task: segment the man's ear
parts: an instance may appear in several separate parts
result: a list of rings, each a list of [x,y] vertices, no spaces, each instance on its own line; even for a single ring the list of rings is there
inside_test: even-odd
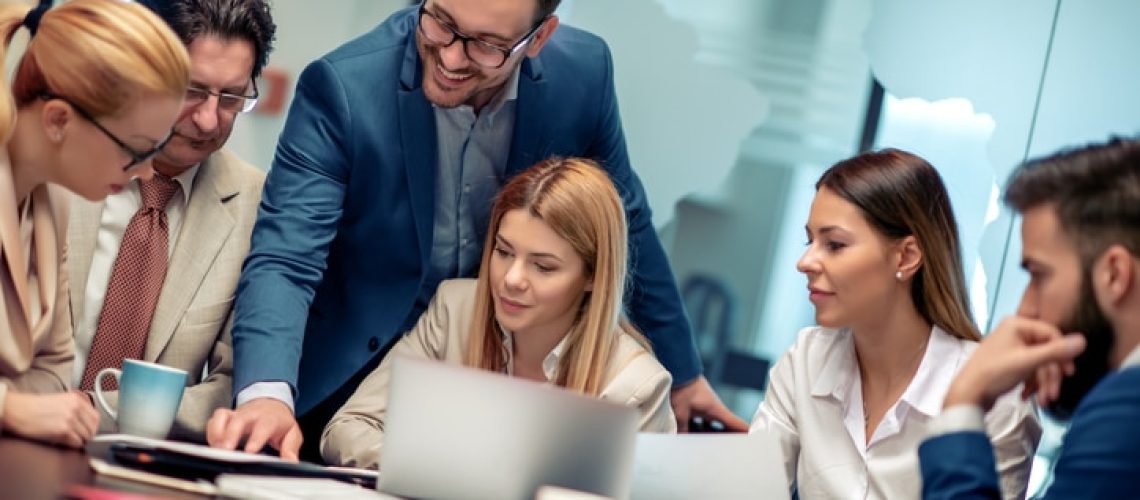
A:
[[[557,29],[559,24],[558,16],[552,15],[545,20],[543,24],[534,35],[526,50],[527,57],[536,57]]]
[[[57,144],[62,142],[65,137],[70,124],[74,118],[74,111],[69,105],[58,99],[52,99],[45,102],[41,113],[41,117],[46,138],[51,142]]]
[[[908,235],[898,241],[896,245],[898,256],[897,272],[901,272],[901,280],[907,280],[913,277],[922,266],[924,258],[922,250],[918,243],[917,238],[913,235]]]
[[[1137,286],[1136,280],[1137,260],[1123,245],[1114,244],[1104,251],[1094,264],[1091,277],[1096,295],[1100,297],[1102,309],[1121,307],[1121,302],[1134,293],[1140,293],[1140,290],[1134,290]]]

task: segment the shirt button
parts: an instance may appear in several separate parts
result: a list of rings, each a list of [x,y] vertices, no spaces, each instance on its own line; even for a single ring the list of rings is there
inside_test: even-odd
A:
[[[368,342],[368,347],[369,351],[375,352],[379,347],[379,342],[378,338],[374,337],[371,337]]]
[[[469,241],[469,239],[467,238],[462,238],[461,241],[461,245],[467,245]]]
[[[463,188],[463,192],[465,193],[469,193],[471,188],[470,185],[471,184],[465,184]]]

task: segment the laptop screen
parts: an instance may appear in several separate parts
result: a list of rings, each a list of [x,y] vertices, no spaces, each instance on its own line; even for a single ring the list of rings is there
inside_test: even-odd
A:
[[[553,386],[454,365],[404,357],[394,361],[378,489],[385,493],[418,498],[495,499],[532,499],[540,486],[553,485],[615,498],[629,497],[637,422],[636,409],[584,396]]]

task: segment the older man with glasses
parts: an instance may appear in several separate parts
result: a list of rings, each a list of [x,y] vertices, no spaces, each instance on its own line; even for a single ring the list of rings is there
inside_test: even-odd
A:
[[[275,28],[265,0],[153,0],[150,5],[163,16],[186,45],[191,59],[191,83],[186,92],[182,113],[168,137],[151,145],[132,137],[118,137],[76,106],[77,110],[133,159],[124,170],[154,157],[154,179],[133,182],[101,204],[74,198],[69,233],[71,300],[77,353],[73,380],[82,390],[92,390],[95,375],[104,367],[119,367],[125,358],[141,359],[183,369],[191,375],[172,431],[175,437],[204,442],[206,421],[215,409],[232,404],[232,352],[229,328],[233,297],[242,262],[247,254],[265,173],[222,149],[239,114],[253,110],[257,101],[256,79],[268,59]],[[100,431],[114,430],[114,418],[102,417]],[[104,392],[111,405],[117,405],[117,392]]]
[[[632,262],[628,310],[634,323],[651,339],[656,354],[674,377],[673,405],[683,427],[692,411],[726,422],[730,428],[745,430],[747,425],[725,409],[703,376],[674,279],[652,223],[643,187],[630,166],[615,96],[611,55],[601,38],[558,23],[557,0],[428,0],[393,14],[376,28],[310,64],[302,74],[267,183],[248,261],[239,282],[234,329],[236,410],[219,412],[209,425],[210,444],[233,449],[246,437],[245,450],[254,452],[267,443],[294,459],[304,439],[304,458],[319,459],[316,448],[323,426],[394,343],[421,316],[441,280],[476,275],[493,196],[506,180],[537,161],[555,155],[594,157],[606,168],[623,195],[629,220]]]

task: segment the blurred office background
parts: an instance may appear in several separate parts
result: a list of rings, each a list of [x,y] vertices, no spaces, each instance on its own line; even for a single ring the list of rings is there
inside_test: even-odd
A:
[[[1133,52],[1140,44],[1140,3],[1130,0],[717,0],[563,0],[562,21],[603,35],[613,49],[618,93],[633,163],[645,184],[658,227],[697,328],[699,346],[708,363],[710,378],[732,409],[748,420],[763,394],[766,363],[774,361],[813,318],[803,279],[793,267],[804,245],[803,228],[817,176],[831,163],[867,149],[898,147],[922,155],[939,169],[949,187],[960,226],[974,312],[983,330],[1015,309],[1026,279],[1018,267],[1020,251],[1017,222],[999,203],[1000,189],[1012,168],[1027,158],[1110,136],[1140,134],[1140,61]],[[229,148],[254,164],[269,168],[296,77],[306,64],[412,2],[405,0],[275,0],[272,5],[279,28],[271,81],[262,81],[262,92],[284,100],[282,110],[267,109],[238,119]],[[1061,428],[1052,425],[1041,447],[1030,491],[1036,491],[1046,480]]]

